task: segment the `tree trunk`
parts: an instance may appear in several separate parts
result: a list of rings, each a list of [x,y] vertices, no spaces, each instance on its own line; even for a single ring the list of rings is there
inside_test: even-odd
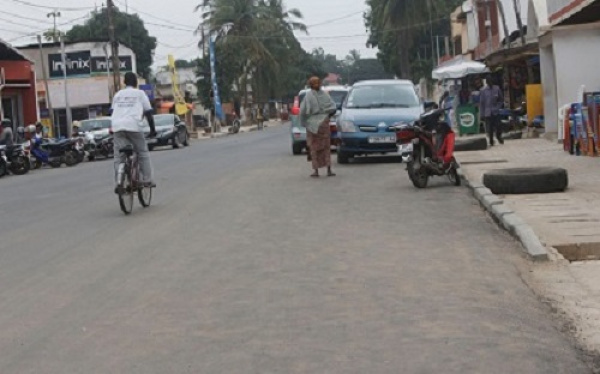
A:
[[[403,33],[398,35],[397,42],[397,47],[400,66],[401,79],[412,79],[412,72],[410,58],[410,47],[407,36]]]

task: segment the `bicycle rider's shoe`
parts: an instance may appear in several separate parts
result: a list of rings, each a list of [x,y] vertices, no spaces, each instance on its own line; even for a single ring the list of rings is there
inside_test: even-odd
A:
[[[115,194],[118,194],[116,195],[120,194],[120,186],[116,185],[118,186],[115,186],[114,190]]]

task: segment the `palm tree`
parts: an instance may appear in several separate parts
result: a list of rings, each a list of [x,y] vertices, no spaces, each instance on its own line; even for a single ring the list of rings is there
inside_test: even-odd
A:
[[[208,35],[216,36],[217,41],[225,52],[235,54],[239,61],[237,65],[239,69],[235,74],[240,77],[238,86],[244,89],[245,105],[248,101],[247,85],[251,81],[256,94],[263,94],[267,95],[277,87],[277,77],[281,67],[280,61],[286,59],[285,52],[289,49],[290,43],[297,42],[293,34],[295,30],[306,31],[306,26],[296,20],[303,16],[297,9],[286,10],[281,0],[205,0],[195,8],[201,11],[202,22],[198,29],[207,31]],[[199,42],[204,45],[204,39]]]

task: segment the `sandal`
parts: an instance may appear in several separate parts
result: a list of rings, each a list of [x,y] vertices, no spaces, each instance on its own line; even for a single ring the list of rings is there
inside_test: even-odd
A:
[[[318,173],[314,173],[309,176],[313,178],[318,178],[320,177]]]

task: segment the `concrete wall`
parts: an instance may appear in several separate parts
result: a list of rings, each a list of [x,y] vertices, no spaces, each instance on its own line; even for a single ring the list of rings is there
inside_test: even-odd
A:
[[[554,53],[552,45],[548,45],[540,48],[540,63],[542,84],[544,99],[544,112],[546,131],[551,132],[558,132],[558,110],[559,106],[557,100],[556,73],[554,59]]]
[[[598,71],[598,62],[600,58],[600,29],[592,29],[573,28],[569,29],[556,29],[550,32],[544,39],[549,39],[551,44],[546,41],[542,42],[541,55],[541,63],[544,92],[545,110],[547,131],[553,132],[557,131],[557,116],[558,110],[561,106],[583,100],[579,95],[580,87],[584,85],[586,91],[600,91],[600,75]],[[552,85],[554,81],[556,85],[556,98],[553,97]],[[551,79],[553,74],[556,79]]]

